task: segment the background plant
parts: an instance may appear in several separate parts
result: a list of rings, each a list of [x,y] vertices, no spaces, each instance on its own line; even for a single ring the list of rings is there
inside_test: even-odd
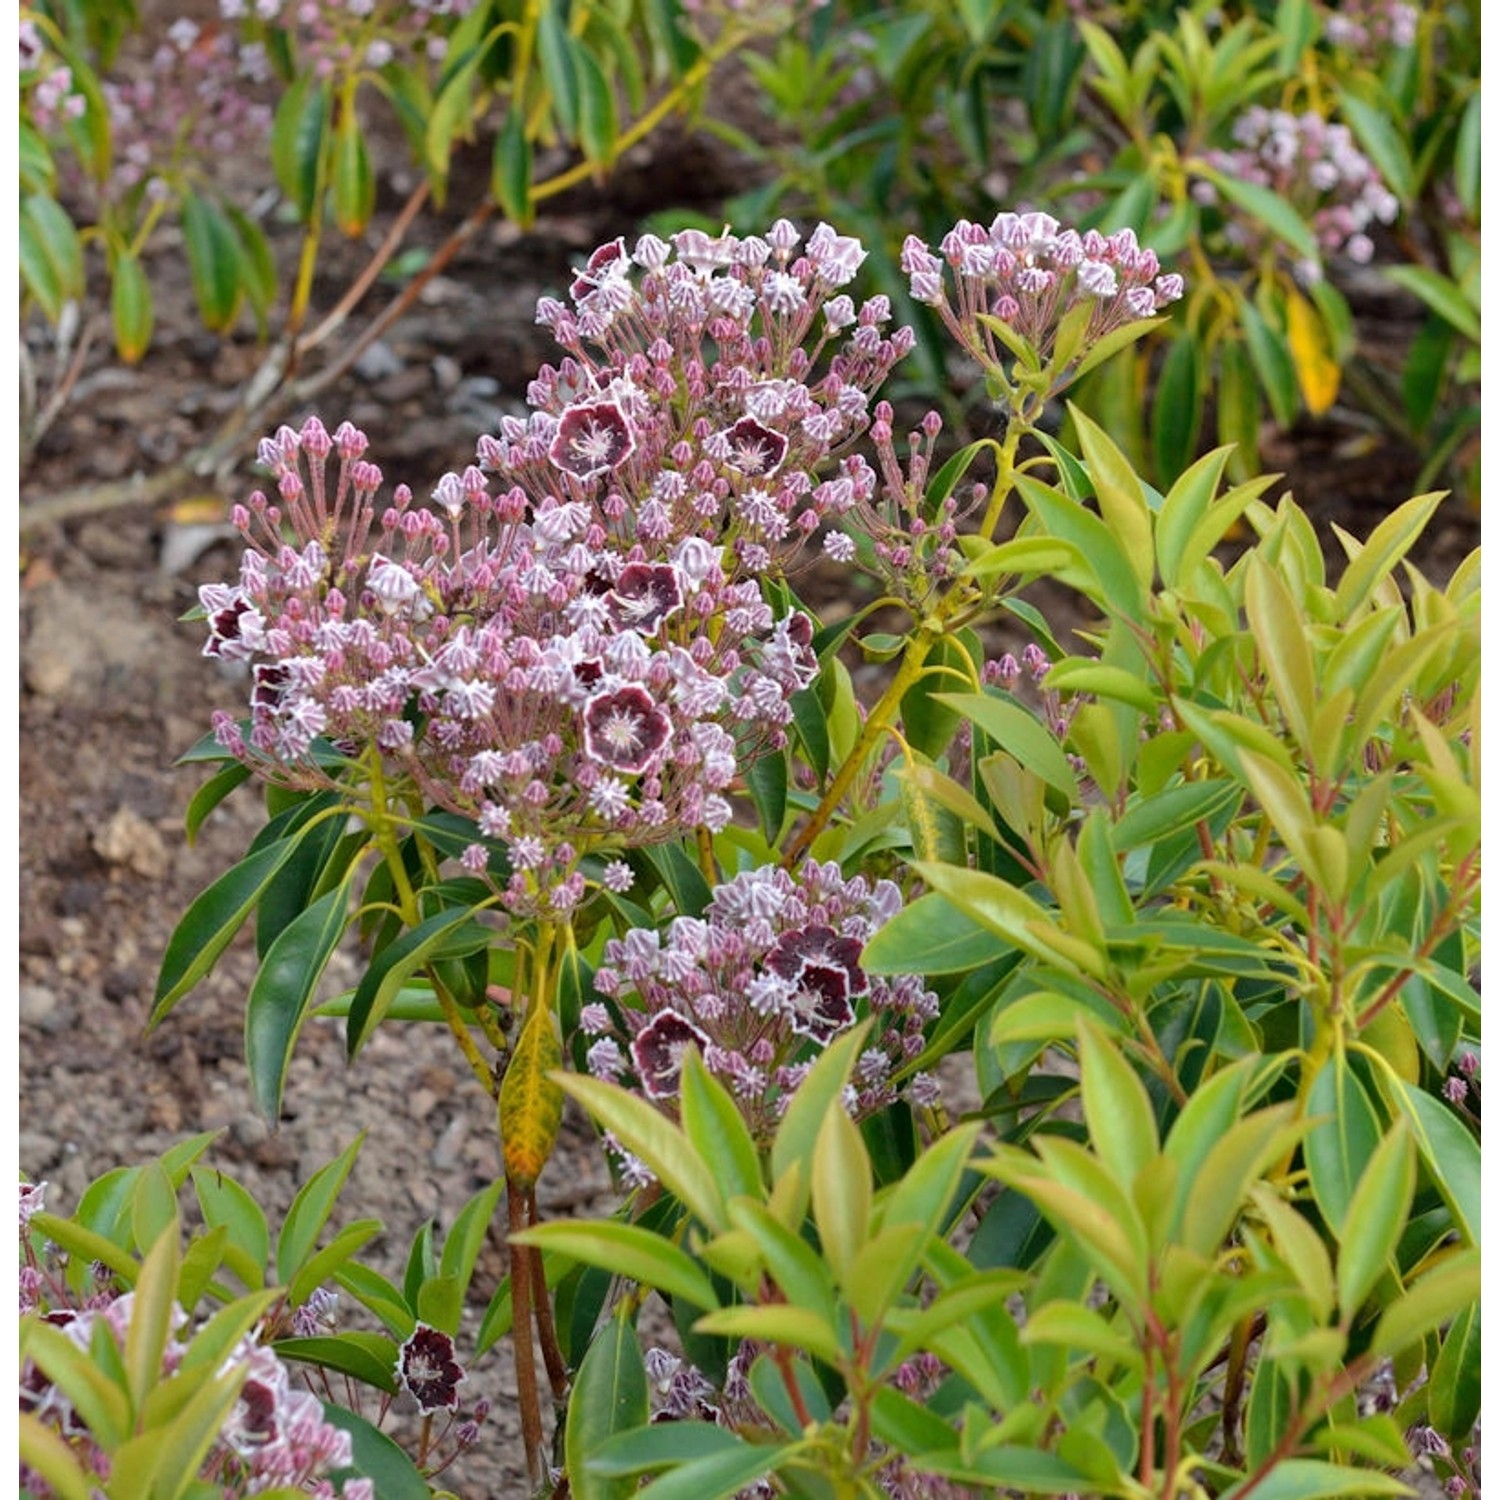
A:
[[[1115,434],[1139,470],[1161,487],[1213,442],[1237,444],[1236,475],[1255,472],[1260,426],[1325,415],[1337,399],[1427,456],[1419,487],[1442,475],[1476,497],[1473,394],[1477,377],[1477,77],[1471,65],[1478,13],[1471,7],[1264,5],[1167,7],[1136,5],[1026,7],[998,2],[956,6],[850,4],[779,40],[774,57],[749,57],[765,113],[779,130],[768,147],[745,130],[715,125],[769,174],[734,210],[751,224],[777,207],[807,207],[856,228],[871,246],[882,289],[899,298],[893,216],[933,237],[956,216],[1020,205],[1047,210],[1105,232],[1129,225],[1164,258],[1188,257],[1193,292],[1170,325],[1079,389],[1076,400]],[[1420,299],[1428,318],[1397,367],[1361,345],[1389,335],[1351,310],[1349,269],[1375,255],[1380,274]],[[1263,110],[1296,117],[1273,170],[1261,159],[1224,169]],[[934,390],[946,384],[935,346],[924,345],[923,381]],[[1331,155],[1324,141],[1350,135]]]
[[[155,318],[150,250],[163,225],[179,226],[199,315],[209,331],[228,335],[249,314],[269,348],[229,423],[180,465],[151,478],[148,493],[167,494],[189,477],[221,472],[257,427],[325,391],[413,303],[421,290],[498,213],[528,228],[540,203],[581,182],[602,178],[624,150],[697,105],[715,68],[749,39],[792,18],[793,11],[685,8],[669,0],[622,5],[504,4],[497,0],[297,6],[224,1],[216,24],[178,19],[150,56],[125,67],[138,17],[130,0],[97,5],[41,4],[21,9],[20,260],[24,317],[34,310],[58,330],[51,378],[23,367],[23,436],[28,452],[63,408],[107,305],[117,356],[135,364],[149,349]],[[363,237],[377,206],[376,125],[399,127],[420,179],[338,303],[309,328],[314,277],[327,234]],[[425,207],[447,203],[456,156],[482,147],[489,155],[484,187],[462,221],[417,267],[394,298],[350,332],[348,327]],[[302,227],[295,267],[284,284],[264,221],[267,194]],[[238,150],[262,155],[263,175],[237,188],[228,188],[215,164]],[[105,494],[73,496],[32,513],[56,516],[111,503]]]

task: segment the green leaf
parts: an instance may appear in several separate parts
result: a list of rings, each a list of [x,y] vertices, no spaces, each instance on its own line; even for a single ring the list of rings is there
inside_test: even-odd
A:
[[[1276,701],[1297,744],[1310,756],[1318,750],[1312,742],[1311,728],[1317,699],[1312,656],[1302,612],[1282,576],[1256,552],[1249,557],[1245,577],[1245,611],[1258,648],[1259,661],[1273,688]]]
[[[872,1196],[870,1160],[861,1135],[842,1107],[831,1109],[825,1117],[813,1151],[811,1185],[812,1203],[823,1251],[838,1278],[845,1279],[868,1232]]]
[[[223,210],[196,193],[185,194],[182,206],[182,227],[195,297],[203,323],[211,332],[227,332],[235,322],[241,302],[239,241]]]
[[[1346,89],[1339,92],[1339,112],[1347,122],[1382,179],[1404,206],[1412,203],[1415,191],[1413,164],[1407,142],[1410,136],[1397,127],[1398,116],[1388,100],[1384,110]]]
[[[866,942],[859,961],[867,972],[881,974],[923,973],[929,976],[968,972],[1004,953],[994,934],[936,892],[929,892],[903,907]]]
[[[810,1185],[813,1155],[824,1116],[836,1108],[870,1031],[870,1024],[867,1020],[850,1029],[827,1046],[794,1092],[773,1139],[771,1155],[771,1176],[777,1183],[798,1163],[802,1168],[802,1183]]]
[[[271,136],[271,159],[277,181],[302,223],[311,223],[318,200],[321,156],[332,105],[332,88],[328,83],[319,81],[313,71],[306,71],[294,81],[277,105]]]
[[[711,1281],[696,1260],[671,1240],[635,1225],[611,1220],[585,1221],[555,1221],[535,1225],[508,1236],[513,1243],[534,1245],[582,1263],[596,1266],[676,1297],[681,1297],[697,1307],[712,1310],[719,1302]]]
[[[400,1388],[395,1371],[399,1356],[398,1346],[393,1340],[383,1335],[364,1331],[348,1331],[337,1334],[279,1339],[272,1345],[279,1357],[340,1372],[393,1396]]]
[[[1402,1111],[1410,1122],[1421,1159],[1437,1190],[1452,1213],[1456,1229],[1469,1244],[1477,1247],[1480,1242],[1481,1175],[1479,1145],[1460,1119],[1441,1101],[1401,1080],[1385,1064],[1380,1073],[1382,1089],[1388,1100]]]
[[[150,284],[137,256],[122,253],[114,262],[111,289],[112,317],[116,351],[123,362],[131,366],[141,359],[149,346],[153,323],[153,308]]]
[[[289,1208],[278,1237],[276,1256],[277,1281],[282,1284],[290,1283],[308,1259],[342,1189],[364,1140],[364,1131],[360,1133],[339,1156],[316,1171],[296,1194]]]
[[[1041,722],[1028,710],[995,692],[979,693],[936,693],[934,698],[983,730],[995,743],[1068,797],[1070,803],[1076,802],[1079,794],[1076,777],[1062,748]]]
[[[563,1062],[560,1030],[552,1008],[536,999],[532,1005],[501,1080],[498,1103],[499,1124],[506,1174],[513,1186],[526,1189],[533,1187],[550,1157],[560,1129],[564,1099],[556,1079]]]
[[[564,1450],[571,1494],[579,1500],[617,1500],[634,1492],[638,1484],[632,1476],[606,1477],[590,1470],[589,1460],[609,1437],[647,1425],[650,1414],[646,1372],[635,1328],[622,1316],[611,1317],[593,1340],[576,1375],[568,1403]]]
[[[1078,435],[1082,456],[1092,481],[1103,519],[1143,589],[1149,589],[1155,569],[1151,519],[1140,480],[1122,451],[1099,425],[1070,402],[1068,409]],[[1166,371],[1158,401],[1167,399]]]
[[[431,1500],[432,1490],[405,1450],[392,1439],[358,1415],[334,1404],[324,1402],[323,1420],[350,1433],[354,1471],[357,1475],[371,1479],[375,1493],[383,1500]]]
[[[1085,1121],[1098,1154],[1117,1181],[1128,1189],[1158,1153],[1157,1127],[1146,1089],[1117,1046],[1086,1018],[1081,1020],[1078,1028],[1081,1093]]]
[[[349,1057],[353,1058],[388,1012],[408,978],[432,957],[460,957],[489,941],[488,930],[473,922],[473,912],[468,906],[457,906],[438,912],[385,947],[366,970],[350,1004],[346,1042]],[[471,924],[472,933],[458,933],[465,924]]]
[[[1320,258],[1317,240],[1307,223],[1285,197],[1272,189],[1216,169],[1198,160],[1194,165],[1195,173],[1207,179],[1229,201],[1283,242],[1299,260],[1318,263]]]
[[[493,153],[491,184],[492,194],[507,218],[523,229],[529,228],[535,220],[535,208],[531,198],[533,167],[531,141],[527,138],[523,109],[515,105],[507,111],[504,124],[496,136]]]
[[[698,1319],[694,1326],[700,1332],[760,1340],[807,1352],[835,1366],[842,1360],[842,1350],[834,1329],[830,1322],[812,1309],[781,1304],[771,1304],[760,1306],[742,1305],[715,1310]]]
[[[620,1141],[626,1150],[639,1157],[668,1190],[709,1229],[718,1232],[726,1228],[723,1194],[708,1163],[696,1152],[680,1128],[664,1117],[650,1102],[614,1085],[580,1075],[565,1075],[559,1078],[559,1086]]]
[[[257,850],[218,879],[194,900],[169,940],[160,971],[149,1027],[157,1025],[180,999],[211,970],[278,871],[297,849],[298,839],[288,837]]]
[[[76,1450],[54,1429],[43,1424],[34,1413],[23,1411],[19,1417],[19,1460],[42,1478],[59,1500],[90,1500],[97,1491],[94,1476],[83,1469],[75,1455]]]
[[[1417,496],[1403,503],[1382,520],[1364,543],[1351,558],[1335,593],[1333,607],[1336,619],[1348,623],[1356,611],[1373,598],[1378,587],[1424,532],[1444,494],[1435,492]]]
[[[282,930],[270,947],[250,989],[245,1011],[245,1059],[255,1105],[268,1120],[277,1121],[293,1048],[319,982],[349,923],[348,899],[353,870],[345,880],[307,908]]]
[[[1320,1460],[1283,1458],[1268,1472],[1231,1490],[1226,1500],[1236,1500],[1253,1495],[1255,1500],[1322,1500],[1326,1497],[1349,1496],[1410,1495],[1416,1492],[1399,1479],[1367,1468],[1350,1468]]]
[[[269,1256],[269,1230],[264,1213],[249,1192],[234,1179],[215,1169],[193,1167],[192,1172],[193,1185],[205,1223],[211,1228],[222,1226],[227,1229],[231,1245],[242,1253],[245,1259],[257,1274],[246,1283],[254,1290],[264,1285],[264,1275]]]
[[[1159,791],[1150,796],[1134,796],[1111,831],[1111,841],[1118,852],[1154,846],[1238,804],[1243,799],[1243,791],[1237,784],[1223,779],[1188,782]]]
[[[360,235],[369,223],[375,204],[376,186],[374,173],[358,117],[354,109],[346,106],[340,112],[335,134],[332,166],[331,199],[334,221],[342,232],[351,237]]]
[[[1348,1204],[1342,1227],[1336,1273],[1339,1309],[1348,1325],[1389,1265],[1407,1220],[1416,1176],[1415,1156],[1408,1131],[1399,1120],[1396,1127],[1386,1135],[1366,1164]]]
[[[249,767],[235,762],[216,773],[198,789],[191,799],[185,817],[186,838],[190,845],[195,843],[197,834],[209,814],[237,787],[250,778]]]
[[[574,62],[579,94],[578,141],[587,161],[605,166],[612,162],[617,149],[618,127],[618,114],[613,91],[593,53],[581,43],[574,48]]]
[[[1480,1309],[1477,1303],[1466,1308],[1455,1317],[1445,1336],[1428,1383],[1428,1417],[1433,1426],[1455,1446],[1462,1444],[1471,1434],[1480,1415],[1481,1373]]]
[[[1245,335],[1245,345],[1259,382],[1269,402],[1278,426],[1284,429],[1291,427],[1296,418],[1300,401],[1300,391],[1293,362],[1283,337],[1269,326],[1248,299],[1241,297],[1237,299],[1239,323]]]
[[[21,205],[19,225],[20,266],[23,279],[52,323],[57,321],[65,304],[82,300],[85,287],[83,249],[77,230],[67,212],[52,198],[44,194],[31,194]]]
[[[321,1284],[332,1279],[340,1268],[371,1240],[383,1232],[384,1226],[379,1219],[368,1218],[355,1221],[341,1229],[328,1244],[310,1256],[291,1279],[286,1295],[291,1306],[300,1308]],[[452,1335],[457,1331],[456,1327],[443,1329]]]
[[[1460,1316],[1465,1309],[1478,1302],[1480,1294],[1480,1254],[1476,1247],[1451,1254],[1414,1282],[1406,1294],[1390,1304],[1382,1314],[1370,1343],[1370,1353],[1382,1357],[1393,1357],[1439,1328]]]
[[[1314,1198],[1329,1228],[1342,1240],[1349,1209],[1364,1165],[1371,1159],[1382,1137],[1378,1118],[1359,1079],[1343,1056],[1337,1054],[1322,1065],[1312,1082],[1306,1101],[1306,1114],[1312,1123],[1302,1145]]]
[[[172,1314],[176,1304],[177,1281],[182,1259],[175,1210],[171,1219],[156,1237],[144,1260],[133,1290],[134,1294],[124,1348],[125,1373],[132,1409],[139,1412],[152,1389],[162,1380],[162,1354],[172,1333]]]
[[[579,133],[579,85],[574,43],[568,32],[558,0],[545,0],[538,17],[536,36],[538,60],[553,100],[553,109],[565,135],[576,140]]]
[[[684,1134],[703,1160],[713,1162],[726,1197],[742,1194],[758,1198],[762,1190],[761,1164],[755,1143],[731,1094],[707,1069],[696,1047],[691,1047],[683,1061],[680,1079],[680,1116]]]

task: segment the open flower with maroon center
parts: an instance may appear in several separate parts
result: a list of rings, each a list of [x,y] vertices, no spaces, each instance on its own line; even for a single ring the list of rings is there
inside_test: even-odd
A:
[[[419,1322],[410,1337],[401,1345],[396,1373],[403,1386],[414,1396],[422,1413],[430,1413],[441,1409],[454,1410],[460,1405],[456,1387],[466,1379],[465,1372],[456,1360],[453,1339],[442,1331]]]
[[[630,261],[623,238],[617,238],[594,249],[582,271],[578,273],[570,288],[570,295],[576,300],[594,290],[609,276],[624,277],[630,271]]]
[[[549,459],[558,468],[580,479],[589,479],[618,467],[635,451],[635,438],[628,420],[617,402],[609,400],[573,404],[564,410],[548,452]]]
[[[264,619],[241,589],[220,585],[204,585],[199,591],[209,627],[209,638],[202,649],[205,656],[234,660],[249,659],[264,643]]]
[[[677,569],[670,563],[653,564],[638,562],[626,566],[605,598],[606,609],[617,628],[634,630],[643,636],[652,636],[662,622],[681,608],[683,601],[681,579]]]
[[[642,774],[654,768],[660,759],[670,736],[671,728],[669,718],[642,686],[631,684],[612,692],[598,694],[590,700],[584,711],[584,750],[592,759],[629,774]]]
[[[794,1030],[825,1043],[854,1021],[852,998],[867,991],[868,981],[858,962],[863,947],[857,939],[840,935],[827,926],[811,925],[783,933],[767,956],[767,966],[794,987],[786,1003]]]
[[[675,1010],[664,1010],[636,1035],[631,1049],[645,1092],[650,1098],[658,1100],[676,1097],[679,1091],[681,1070],[686,1049],[695,1044],[701,1052],[708,1046],[708,1036]]]
[[[747,416],[740,419],[723,433],[730,449],[726,461],[731,468],[746,476],[763,477],[774,473],[785,457],[789,445],[786,435],[764,426],[752,417]]]

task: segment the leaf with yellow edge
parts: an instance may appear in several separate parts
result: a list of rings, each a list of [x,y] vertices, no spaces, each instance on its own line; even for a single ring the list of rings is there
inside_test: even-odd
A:
[[[505,1073],[499,1096],[499,1124],[507,1177],[517,1188],[528,1189],[534,1186],[553,1149],[560,1126],[564,1099],[562,1088],[548,1075],[562,1067],[561,1041],[555,1017],[546,1005],[533,1004]]]
[[[1329,355],[1325,331],[1314,307],[1296,291],[1289,291],[1286,300],[1288,342],[1300,389],[1310,414],[1316,417],[1328,411],[1337,397],[1341,376],[1340,367]]]

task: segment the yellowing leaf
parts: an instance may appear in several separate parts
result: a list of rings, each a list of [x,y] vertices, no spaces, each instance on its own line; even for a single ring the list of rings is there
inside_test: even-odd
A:
[[[1313,416],[1319,416],[1329,410],[1338,394],[1341,374],[1339,366],[1328,353],[1325,333],[1314,307],[1298,293],[1290,292],[1286,303],[1288,341],[1299,386],[1308,409]]]
[[[534,1003],[503,1078],[499,1098],[499,1121],[506,1173],[512,1184],[524,1190],[533,1186],[550,1156],[560,1126],[564,1097],[562,1089],[547,1075],[562,1065],[561,1041],[555,1018],[547,1007]]]

